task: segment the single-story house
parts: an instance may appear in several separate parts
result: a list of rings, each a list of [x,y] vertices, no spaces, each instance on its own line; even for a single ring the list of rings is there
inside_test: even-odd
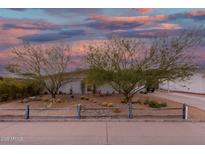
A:
[[[178,80],[174,81],[165,82],[159,85],[159,89],[161,89],[169,91],[183,92],[190,93],[205,94],[205,75],[202,73],[196,73],[196,74],[189,78],[189,79],[182,81]],[[72,87],[73,93],[81,94],[81,85],[82,75],[81,77],[72,82],[70,82],[61,87],[60,91],[67,93],[69,93],[71,87]],[[111,93],[114,91],[115,93],[115,91],[110,85],[106,84],[105,85],[99,86],[98,85],[97,90],[102,92],[103,93]]]

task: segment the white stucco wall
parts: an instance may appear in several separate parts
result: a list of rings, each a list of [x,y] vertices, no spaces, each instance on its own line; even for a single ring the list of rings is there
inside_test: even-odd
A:
[[[96,89],[99,90],[103,93],[108,93],[106,92],[113,93],[111,92],[115,91],[109,84],[105,84],[105,85],[100,86]]]
[[[76,81],[74,82],[70,82],[66,84],[60,88],[60,91],[67,93],[71,92],[70,91],[71,86],[72,87],[73,93],[76,94],[81,94],[81,90],[80,81]],[[97,91],[101,91],[101,93],[108,93],[106,92],[112,93],[114,91],[112,87],[110,85],[106,84],[105,85],[99,86],[97,86]],[[87,90],[86,88],[85,92]]]
[[[168,91],[168,86],[170,90],[172,90],[186,92],[196,93],[205,94],[205,76],[203,74],[197,73],[188,80],[184,81],[177,81],[177,80],[174,82],[169,82],[169,84],[166,82],[162,84],[160,84],[160,88],[167,89]]]
[[[66,92],[64,93],[69,93],[70,92],[70,88],[72,87],[73,93],[77,93],[77,94],[81,93],[80,81],[73,81],[75,82],[70,82],[62,86],[59,91]]]

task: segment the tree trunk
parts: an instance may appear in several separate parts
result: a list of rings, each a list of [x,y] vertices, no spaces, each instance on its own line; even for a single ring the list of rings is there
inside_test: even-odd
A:
[[[56,98],[56,93],[53,93],[51,94],[52,98]]]
[[[123,99],[125,104],[128,104],[130,101],[132,97],[130,97],[126,94],[124,94],[124,99]]]

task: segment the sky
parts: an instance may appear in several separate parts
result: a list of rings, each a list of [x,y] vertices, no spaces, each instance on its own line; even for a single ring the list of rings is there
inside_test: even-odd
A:
[[[173,35],[181,30],[205,24],[205,9],[171,9],[131,8],[122,9],[95,8],[91,9],[87,8],[81,9],[74,8],[70,9],[61,8],[57,9],[52,8],[48,9],[37,9],[13,8],[11,9],[0,9],[0,75],[6,73],[4,69],[5,65],[7,65],[11,59],[9,54],[10,48],[21,46],[24,41],[26,41],[38,44],[38,43],[69,42],[72,46],[72,54],[73,58],[71,68],[74,69],[83,67],[82,55],[84,55],[83,46],[87,44],[102,40],[108,39],[114,35],[128,37],[133,38],[131,37],[146,39],[156,37],[156,35]],[[201,46],[192,52],[199,57],[199,61],[205,64],[205,47]],[[204,32],[200,33],[204,35]]]

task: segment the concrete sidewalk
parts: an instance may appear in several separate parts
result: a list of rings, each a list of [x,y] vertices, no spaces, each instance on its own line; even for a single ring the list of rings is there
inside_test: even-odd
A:
[[[179,102],[184,103],[191,106],[196,107],[200,109],[205,110],[205,96],[200,96],[189,94],[174,93],[170,92],[171,93],[163,92],[156,92],[154,93],[149,95],[157,96],[158,97],[167,99]]]
[[[0,125],[0,144],[104,144],[167,144],[205,144],[205,123],[179,122],[2,122]]]

